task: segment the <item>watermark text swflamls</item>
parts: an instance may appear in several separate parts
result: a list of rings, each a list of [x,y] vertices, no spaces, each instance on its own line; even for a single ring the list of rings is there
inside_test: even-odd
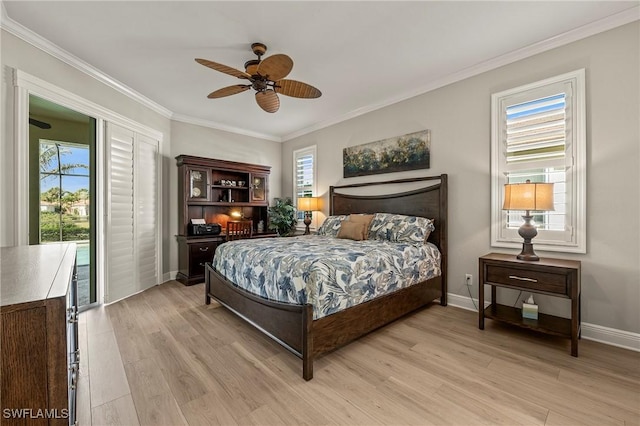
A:
[[[69,417],[69,410],[65,408],[63,409],[44,409],[22,408],[4,408],[2,411],[3,418],[8,419],[65,419]]]

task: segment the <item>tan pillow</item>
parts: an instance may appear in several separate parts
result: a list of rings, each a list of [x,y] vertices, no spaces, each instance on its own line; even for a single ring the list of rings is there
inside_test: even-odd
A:
[[[374,214],[351,214],[347,219],[348,221],[357,223],[361,223],[365,224],[363,231],[363,239],[368,239],[369,227],[374,217]]]
[[[341,223],[340,229],[336,238],[349,239],[357,241],[362,241],[364,238],[366,228],[364,223],[353,222],[348,220],[346,220]]]

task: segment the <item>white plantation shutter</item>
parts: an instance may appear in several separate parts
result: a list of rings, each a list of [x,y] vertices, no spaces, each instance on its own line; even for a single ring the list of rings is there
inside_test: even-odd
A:
[[[158,198],[157,158],[158,142],[111,123],[107,123],[106,139],[108,164],[107,173],[107,231],[106,240],[107,246],[106,267],[105,302],[109,303],[131,295],[158,283]]]
[[[297,204],[297,199],[303,197],[315,196],[316,177],[316,146],[310,147],[294,151],[294,185],[293,192],[294,194],[293,201],[295,207]],[[299,222],[298,225],[300,228],[304,215],[304,211],[297,211],[297,217]],[[311,224],[313,229],[315,224]]]
[[[585,197],[586,173],[586,151],[584,97],[584,69],[492,95],[492,246],[514,247],[522,241],[516,231],[522,223],[522,212],[502,211],[503,185],[507,183],[518,183],[527,181],[554,183],[554,211],[533,213],[538,232],[534,242],[538,248],[559,251],[584,252],[586,247]]]
[[[105,302],[111,302],[127,296],[135,288],[134,233],[134,133],[108,122],[107,127],[108,171],[107,206],[107,281],[105,287]]]
[[[534,218],[539,231],[544,230],[563,231],[571,232],[571,223],[567,220],[566,213],[567,188],[566,183],[567,170],[571,163],[565,160],[572,157],[566,152],[568,131],[567,126],[567,98],[570,98],[570,87],[566,87],[563,92],[522,103],[512,105],[505,107],[506,127],[506,162],[505,171],[507,183],[539,182],[554,183],[554,211],[536,212]],[[506,213],[506,228],[511,229],[518,229],[522,223],[523,212],[511,211]]]
[[[158,284],[158,195],[158,142],[148,137],[137,135],[136,140],[135,174],[136,194],[135,200],[136,212],[136,248],[138,275],[137,290],[142,290]]]

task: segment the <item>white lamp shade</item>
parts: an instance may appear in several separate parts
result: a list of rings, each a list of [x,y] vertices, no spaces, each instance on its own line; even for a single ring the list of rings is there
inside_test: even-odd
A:
[[[547,211],[554,211],[553,190],[553,183],[528,183],[504,184],[504,201],[503,210],[512,210]]]
[[[318,209],[318,198],[316,197],[302,197],[297,199],[297,206],[298,210],[303,211],[317,211]]]

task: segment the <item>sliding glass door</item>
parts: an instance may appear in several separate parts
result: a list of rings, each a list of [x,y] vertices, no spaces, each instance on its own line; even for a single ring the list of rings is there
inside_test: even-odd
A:
[[[97,301],[96,283],[95,197],[95,119],[72,111],[31,95],[30,103],[30,223],[29,232],[30,244],[50,244],[64,242],[77,242],[78,294],[80,306],[88,305]]]

